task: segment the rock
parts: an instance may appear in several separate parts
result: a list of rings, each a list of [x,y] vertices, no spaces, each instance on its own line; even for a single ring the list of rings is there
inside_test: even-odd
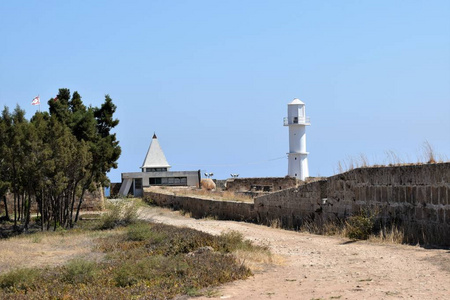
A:
[[[202,189],[207,190],[212,190],[216,189],[216,185],[212,179],[208,178],[204,179],[201,179],[201,185]]]
[[[194,251],[187,254],[187,256],[194,256],[205,253],[209,252],[213,252],[214,250],[213,248],[209,246],[204,246],[206,247],[201,247]]]

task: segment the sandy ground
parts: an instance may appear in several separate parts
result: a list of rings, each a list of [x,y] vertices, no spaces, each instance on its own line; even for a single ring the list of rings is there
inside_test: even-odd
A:
[[[342,238],[319,236],[271,228],[259,225],[230,221],[222,221],[207,219],[196,220],[165,209],[157,208],[142,208],[141,216],[145,219],[177,226],[184,226],[214,234],[234,230],[241,232],[244,236],[258,244],[268,245],[273,253],[284,258],[284,264],[275,264],[263,271],[255,272],[254,276],[246,280],[237,281],[217,288],[217,293],[211,298],[220,299],[450,299],[450,250],[426,249],[416,246],[354,242]],[[212,299],[204,297],[195,299]]]

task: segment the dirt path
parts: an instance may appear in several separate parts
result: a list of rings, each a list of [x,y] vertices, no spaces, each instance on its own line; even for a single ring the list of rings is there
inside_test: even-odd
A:
[[[259,225],[230,221],[221,221],[205,219],[197,220],[182,216],[178,213],[159,208],[143,208],[140,215],[146,219],[177,226],[185,226],[213,234],[219,234],[224,231],[233,230],[239,231],[248,239],[260,244],[269,245],[272,253],[283,256],[286,262],[281,265],[276,265],[246,280],[238,281],[219,287],[215,299],[382,299],[450,299],[450,250],[430,250],[412,246],[353,242],[341,238],[320,236],[275,229]],[[212,299],[204,297],[195,299]]]

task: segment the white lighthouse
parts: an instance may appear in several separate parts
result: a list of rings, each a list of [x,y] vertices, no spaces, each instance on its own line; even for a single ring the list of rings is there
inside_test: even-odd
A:
[[[305,104],[297,98],[288,104],[288,116],[284,120],[284,126],[289,126],[289,142],[288,165],[288,176],[296,177],[301,180],[305,180],[305,178],[309,177],[309,173],[306,148],[306,126],[310,126],[310,121],[309,117],[306,117],[305,110]]]

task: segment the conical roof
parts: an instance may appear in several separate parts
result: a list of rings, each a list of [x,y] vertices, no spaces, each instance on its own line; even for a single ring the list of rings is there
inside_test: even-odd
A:
[[[141,168],[144,170],[146,168],[169,168],[171,167],[168,163],[157,138],[156,134],[154,134],[150,145],[146,155],[145,159]]]
[[[288,104],[289,105],[294,105],[303,104],[304,106],[304,102],[303,102],[297,98],[296,97],[293,101]]]

